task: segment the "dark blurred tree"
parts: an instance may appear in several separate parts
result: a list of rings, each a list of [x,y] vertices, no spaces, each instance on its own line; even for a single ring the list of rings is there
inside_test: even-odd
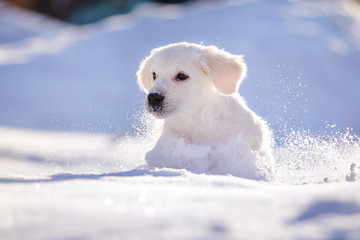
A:
[[[52,17],[78,24],[84,24],[91,23],[115,14],[120,14],[130,12],[135,5],[149,0],[5,0],[14,5],[42,13]],[[189,0],[155,0],[155,2],[168,3],[181,3]]]

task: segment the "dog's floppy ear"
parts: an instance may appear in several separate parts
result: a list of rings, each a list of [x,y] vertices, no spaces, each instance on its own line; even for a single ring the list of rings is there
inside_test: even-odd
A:
[[[209,46],[204,48],[204,58],[202,62],[201,67],[204,73],[210,77],[216,89],[222,93],[228,95],[235,93],[238,89],[241,82],[246,76],[247,71],[247,67],[244,60],[242,55],[234,55],[229,53],[214,46]]]
[[[152,83],[152,77],[150,73],[150,66],[149,62],[150,56],[149,56],[145,58],[140,65],[139,69],[136,74],[137,78],[137,82],[141,90],[142,90],[146,93],[148,93],[150,91]]]

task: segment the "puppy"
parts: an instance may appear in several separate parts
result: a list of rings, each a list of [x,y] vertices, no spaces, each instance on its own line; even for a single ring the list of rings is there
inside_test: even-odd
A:
[[[146,110],[157,118],[164,119],[164,123],[162,133],[154,148],[146,154],[145,159],[150,166],[157,167],[184,168],[197,172],[221,174],[231,174],[256,179],[267,179],[271,170],[271,165],[273,160],[271,132],[264,121],[248,108],[244,99],[237,93],[240,84],[246,76],[247,68],[243,56],[231,54],[214,46],[206,46],[182,42],[154,49],[142,62],[137,73],[137,80],[141,89],[147,93],[145,104]]]

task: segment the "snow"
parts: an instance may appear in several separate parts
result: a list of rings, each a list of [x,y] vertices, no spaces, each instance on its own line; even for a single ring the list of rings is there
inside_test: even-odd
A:
[[[192,172],[201,173],[223,175],[229,174],[234,176],[252,179],[261,180],[272,179],[272,174],[273,160],[252,151],[243,142],[243,137],[240,135],[229,139],[224,143],[217,143],[209,145],[205,144],[195,144],[182,137],[178,139],[167,139],[170,144],[171,148],[164,148],[156,149],[147,153],[145,157],[147,164],[151,166],[181,169],[185,169]]]
[[[154,4],[143,4],[127,15],[115,16],[94,24],[80,27],[60,23],[42,16],[12,8],[0,1],[0,226],[0,239],[252,239],[357,239],[360,235],[360,148],[359,144],[360,94],[360,27],[359,6],[351,1],[305,1],[239,1],[195,2],[182,5],[161,6]],[[257,181],[226,175],[209,175],[200,170],[192,172],[184,170],[150,168],[145,165],[144,156],[154,145],[160,131],[159,122],[142,112],[144,95],[137,86],[135,74],[139,64],[152,48],[179,41],[213,44],[230,52],[245,55],[250,74],[241,87],[240,92],[254,111],[267,120],[273,129],[277,145],[275,149],[276,163],[274,180],[267,182]],[[202,154],[202,150],[195,146],[188,154]]]

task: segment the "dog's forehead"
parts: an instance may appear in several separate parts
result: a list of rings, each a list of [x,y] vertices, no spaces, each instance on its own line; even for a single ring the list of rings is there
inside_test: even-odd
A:
[[[197,49],[182,47],[174,47],[172,48],[168,48],[162,49],[154,53],[151,58],[153,68],[156,69],[161,70],[161,69],[170,71],[179,70],[179,68],[191,68],[198,60],[202,53]]]

